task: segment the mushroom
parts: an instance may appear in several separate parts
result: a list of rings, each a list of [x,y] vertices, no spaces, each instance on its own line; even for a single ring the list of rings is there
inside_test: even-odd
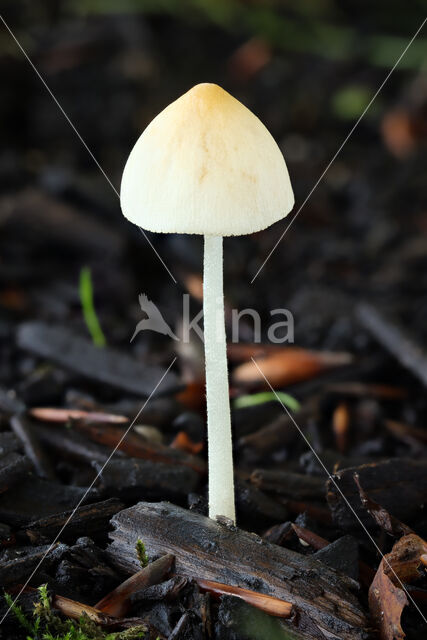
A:
[[[205,359],[208,427],[209,492],[209,514],[211,518],[221,515],[235,522],[235,514],[232,445],[224,315],[223,284],[223,236],[250,234],[263,229],[285,216],[293,208],[294,198],[287,169],[282,153],[269,132],[255,115],[217,84],[204,83],[195,86],[161,112],[146,128],[131,151],[124,170],[121,185],[121,205],[124,216],[139,226],[152,232],[204,234],[204,266],[203,289]]]

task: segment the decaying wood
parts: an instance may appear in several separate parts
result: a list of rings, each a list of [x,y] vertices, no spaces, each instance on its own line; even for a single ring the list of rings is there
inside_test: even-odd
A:
[[[427,462],[400,458],[396,458],[377,463],[365,464],[358,467],[351,467],[335,473],[333,479],[365,526],[372,527],[375,522],[362,503],[357,485],[354,479],[354,474],[358,473],[361,485],[370,498],[403,522],[409,522],[423,514],[423,506],[427,499]],[[357,520],[333,482],[329,479],[328,486],[327,498],[335,522],[344,530],[352,531],[357,524]]]
[[[38,474],[43,477],[52,479],[56,479],[54,467],[52,463],[41,444],[37,436],[32,429],[25,417],[18,415],[13,415],[10,420],[10,425],[14,433],[20,440],[24,449],[26,454],[33,464]]]
[[[411,528],[406,525],[392,515],[380,505],[372,500],[366,493],[360,483],[359,475],[355,472],[354,476],[354,480],[359,490],[360,497],[363,505],[369,512],[377,524],[389,534],[398,537],[414,533]]]
[[[134,458],[123,458],[116,460],[112,459],[107,466],[100,462],[95,461],[93,465],[99,474],[101,488],[106,491],[108,495],[114,495],[124,500],[128,503],[132,500],[144,499],[149,500],[158,500],[165,497],[176,500],[184,497],[197,489],[201,477],[192,469],[183,465],[173,465]]]
[[[262,535],[263,539],[267,541],[276,545],[282,546],[286,546],[287,541],[291,539],[294,535],[292,527],[290,521],[279,523],[274,525],[265,531]]]
[[[332,525],[332,518],[329,510],[325,507],[309,502],[300,501],[284,498],[286,506],[290,512],[298,514],[306,513],[310,518],[320,523],[328,525]]]
[[[13,452],[19,452],[20,448],[21,448],[21,444],[19,440],[14,433],[9,431],[4,432],[0,432],[0,456],[3,457],[7,454]]]
[[[311,499],[324,499],[326,494],[326,482],[322,478],[281,470],[277,470],[255,469],[250,476],[250,481],[256,486],[263,490],[270,491],[283,495],[288,496],[296,500]]]
[[[131,431],[123,438],[125,431],[126,430],[117,426],[109,425],[89,424],[85,422],[77,422],[74,426],[76,430],[84,434],[93,441],[106,445],[112,448],[118,446],[119,450],[124,451],[128,455],[136,458],[140,458],[173,465],[183,465],[192,469],[201,474],[206,473],[206,462],[200,457],[185,453],[179,450],[147,440],[136,432]]]
[[[151,394],[156,383],[160,381],[165,372],[162,368],[156,366],[144,364],[124,353],[108,348],[99,349],[88,340],[76,335],[64,327],[57,326],[53,327],[41,322],[28,322],[19,326],[17,337],[18,346],[23,349],[54,362],[67,369],[85,377],[142,397],[146,397]],[[177,378],[174,373],[169,372],[162,381],[156,396],[177,390],[179,386]]]
[[[199,514],[164,502],[155,504],[142,502],[117,514],[111,519],[114,530],[111,534],[112,541],[107,551],[112,563],[132,573],[137,569],[135,545],[137,539],[141,538],[150,557],[171,552],[175,557],[176,574],[187,577],[213,581],[244,588],[269,595],[292,604],[296,615],[287,623],[301,634],[315,625],[317,635],[305,635],[311,638],[337,637],[343,640],[367,638],[365,614],[352,590],[354,582],[343,577],[316,560],[266,542],[257,536],[233,527],[229,528]]]
[[[283,447],[292,443],[295,439],[300,437],[289,415],[283,412],[269,424],[246,436],[241,437],[237,443],[239,449],[254,448],[258,454],[267,454],[277,449],[277,447]],[[317,412],[318,402],[318,398],[314,398],[307,402],[299,411],[294,414],[294,418],[297,424],[304,430],[306,423]]]
[[[262,521],[267,523],[274,522],[282,522],[288,518],[288,510],[282,503],[255,487],[242,481],[237,480],[235,484],[236,496],[236,506],[240,515],[252,521]]]
[[[51,516],[62,514],[66,511],[72,511],[78,503],[83,500],[82,505],[99,500],[99,492],[94,489],[87,490],[83,487],[62,484],[27,474],[24,478],[14,486],[12,490],[0,494],[0,522],[8,524],[15,528],[27,527],[29,523]]]
[[[57,543],[54,545],[45,545],[37,547],[27,547],[21,548],[19,555],[9,560],[3,561],[0,565],[0,584],[4,587],[21,583],[25,583],[29,576],[43,563],[42,570],[48,570],[52,563],[60,559],[67,548],[64,544]]]
[[[32,429],[45,447],[58,453],[63,457],[70,459],[88,463],[90,464],[95,461],[104,463],[111,453],[111,448],[104,445],[93,442],[80,433],[72,429],[56,428],[44,424],[34,423]],[[114,457],[117,458],[123,455],[120,451],[116,451]]]
[[[25,528],[25,532],[30,541],[35,544],[48,540],[52,540],[63,528],[67,524],[61,535],[61,540],[73,540],[83,529],[87,535],[95,536],[100,532],[104,532],[108,527],[111,517],[116,513],[122,509],[123,505],[118,499],[112,498],[104,501],[92,504],[80,506],[75,510],[65,512],[46,517],[37,521],[32,522]]]
[[[1,523],[0,526],[0,548],[5,548],[16,544],[16,537],[9,526],[5,524]]]
[[[27,456],[24,456],[12,451],[0,458],[0,494],[6,491],[26,476],[32,468],[32,464]]]
[[[95,608],[109,615],[119,617],[123,617],[129,609],[129,598],[135,592],[160,582],[171,568],[174,558],[170,553],[166,555],[151,563],[136,573],[99,601],[95,606]]]
[[[307,529],[299,526],[293,523],[291,526],[298,538],[318,551],[327,548],[330,544],[330,542]],[[359,582],[365,586],[369,587],[372,582],[375,572],[372,568],[363,561],[359,559]]]

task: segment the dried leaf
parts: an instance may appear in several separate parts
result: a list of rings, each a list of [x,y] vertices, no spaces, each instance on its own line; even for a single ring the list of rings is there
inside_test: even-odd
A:
[[[350,420],[350,415],[348,405],[343,402],[338,405],[333,412],[332,421],[332,426],[335,437],[336,445],[337,448],[340,453],[344,453],[347,448],[349,430]]]
[[[171,443],[170,446],[177,449],[193,454],[197,454],[201,452],[203,448],[203,442],[193,442],[185,431],[180,431]]]
[[[52,607],[60,611],[65,616],[76,620],[80,619],[82,615],[86,615],[91,620],[97,624],[107,626],[110,624],[111,620],[110,616],[109,616],[95,607],[90,606],[59,595],[54,595],[52,599]]]
[[[252,358],[264,357],[270,354],[281,352],[283,347],[271,344],[249,343],[233,343],[231,342],[227,344],[227,354],[229,361],[237,363],[245,362]]]
[[[203,300],[203,280],[200,274],[190,273],[184,277],[184,284],[188,291],[192,297],[200,302],[204,301]]]
[[[408,598],[399,581],[404,584],[412,582],[420,578],[419,568],[422,563],[421,556],[427,552],[427,543],[415,534],[409,534],[397,541],[389,554],[385,555],[380,564],[374,579],[369,590],[369,604],[371,613],[380,631],[381,640],[404,640],[405,634],[401,626],[401,616],[404,608],[408,603]]]
[[[330,544],[330,542],[314,533],[313,532],[294,523],[291,524],[292,528],[300,540],[301,540],[308,545],[312,546],[314,549],[319,550],[324,548]]]
[[[412,129],[410,117],[408,113],[401,109],[387,113],[384,118],[381,127],[384,143],[391,153],[398,158],[404,158],[410,154],[413,150],[415,145],[415,141]]]
[[[274,389],[311,379],[330,368],[345,365],[351,362],[352,356],[346,353],[315,352],[295,347],[289,347],[271,353],[257,361],[262,374],[252,361],[242,364],[235,369],[232,376],[233,382],[242,385],[267,387],[262,372]]]
[[[174,556],[170,554],[166,554],[131,576],[103,598],[95,606],[96,609],[110,616],[119,617],[125,616],[129,608],[129,598],[134,593],[162,581],[170,569],[174,560]]]
[[[290,617],[292,610],[292,604],[274,597],[265,594],[259,593],[246,589],[199,578],[194,578],[200,588],[211,593],[221,595],[223,594],[232,595],[241,599],[249,604],[274,616],[286,618]]]
[[[402,613],[404,608],[408,603],[405,592],[400,588],[395,586],[391,580],[385,574],[382,560],[369,591],[369,603],[371,614],[379,629],[382,640],[403,640],[405,636],[400,622]]]
[[[32,417],[45,422],[65,423],[78,420],[86,420],[89,422],[97,422],[115,424],[122,424],[128,422],[128,418],[124,416],[97,412],[92,412],[75,409],[48,408],[40,407],[30,409],[29,413]]]
[[[206,399],[205,382],[204,381],[196,381],[188,383],[183,391],[179,392],[176,396],[176,400],[182,404],[182,405],[191,410],[202,413],[205,409],[206,405]]]

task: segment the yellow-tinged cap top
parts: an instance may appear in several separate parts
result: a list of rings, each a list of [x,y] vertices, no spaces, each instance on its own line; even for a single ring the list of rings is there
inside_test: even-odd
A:
[[[218,85],[206,83],[197,85],[167,107],[149,124],[136,143],[129,156],[123,174],[121,186],[121,204],[124,215],[132,222],[150,231],[161,232],[194,233],[208,235],[241,235],[261,230],[287,215],[294,205],[294,197],[286,165],[282,154],[270,133],[255,115]]]

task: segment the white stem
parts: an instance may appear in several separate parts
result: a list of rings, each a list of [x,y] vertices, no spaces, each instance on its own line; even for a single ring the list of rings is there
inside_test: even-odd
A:
[[[223,240],[221,236],[204,236],[204,272],[203,283],[204,331],[208,432],[209,490],[209,517],[214,518],[218,515],[223,515],[235,522],[234,486],[231,427],[224,314],[223,279]]]

